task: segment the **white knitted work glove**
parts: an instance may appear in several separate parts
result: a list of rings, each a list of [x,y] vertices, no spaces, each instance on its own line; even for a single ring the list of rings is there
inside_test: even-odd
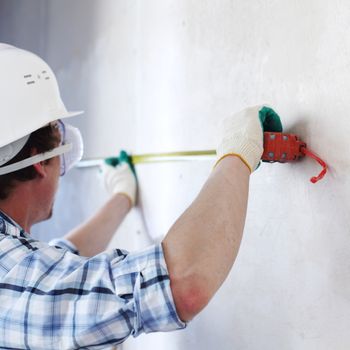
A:
[[[123,162],[115,167],[107,164],[103,164],[103,170],[104,176],[105,186],[107,190],[110,194],[117,194],[117,193],[126,195],[130,200],[132,206],[135,206],[137,187],[137,183],[136,178],[128,164]]]
[[[247,165],[252,173],[257,167],[263,153],[263,131],[261,123],[259,119],[259,111],[265,106],[261,105],[259,106],[249,107],[223,120],[220,131],[221,137],[217,149],[217,160],[216,165],[225,157],[229,155],[236,155]]]

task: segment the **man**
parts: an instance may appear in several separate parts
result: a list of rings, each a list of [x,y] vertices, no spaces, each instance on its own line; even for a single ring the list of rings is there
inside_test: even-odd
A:
[[[239,249],[245,220],[250,173],[258,166],[263,150],[263,131],[261,122],[280,121],[272,110],[262,106],[249,108],[229,118],[224,122],[218,148],[216,165],[197,198],[175,223],[161,243],[147,248],[140,252],[130,253],[117,249],[104,251],[113,233],[135,202],[136,181],[127,163],[106,171],[106,183],[112,194],[111,198],[93,218],[60,240],[48,244],[33,240],[30,235],[32,225],[50,217],[59,178],[81,158],[82,142],[78,130],[68,125],[64,120],[81,112],[67,112],[61,100],[55,76],[47,64],[34,54],[2,43],[0,47],[0,94],[2,103],[0,151],[0,348],[33,349],[72,349],[85,348],[104,349],[124,341],[130,334],[136,336],[143,332],[166,331],[180,329],[205,307],[228,275]]]

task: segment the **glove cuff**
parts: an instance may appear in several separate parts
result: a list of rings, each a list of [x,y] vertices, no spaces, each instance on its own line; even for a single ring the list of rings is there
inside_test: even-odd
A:
[[[251,173],[256,169],[260,161],[261,157],[263,153],[263,141],[258,143],[254,140],[250,140],[240,135],[233,135],[230,137],[225,138],[217,148],[217,157],[218,159],[215,166],[224,158],[229,155],[235,155],[239,157],[248,167]]]

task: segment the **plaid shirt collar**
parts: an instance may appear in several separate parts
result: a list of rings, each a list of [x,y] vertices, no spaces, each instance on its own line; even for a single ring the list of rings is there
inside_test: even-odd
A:
[[[3,212],[0,209],[0,234],[2,234],[20,237],[27,237],[29,236],[21,226],[19,225],[12,219]]]

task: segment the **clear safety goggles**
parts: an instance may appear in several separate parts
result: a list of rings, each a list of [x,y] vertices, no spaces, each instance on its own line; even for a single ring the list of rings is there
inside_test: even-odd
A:
[[[59,146],[50,151],[39,154],[33,156],[15,163],[6,166],[0,167],[0,176],[11,173],[49,159],[60,156],[60,175],[62,176],[76,164],[81,159],[83,152],[83,144],[81,135],[78,129],[70,125],[63,123],[60,119],[52,124],[58,128],[61,137]]]
[[[60,119],[57,122],[57,126],[61,136],[60,148],[66,145],[71,145],[70,150],[61,154],[60,155],[60,175],[62,176],[68,172],[72,168],[81,160],[83,153],[83,143],[81,134],[78,128],[76,128],[68,124],[63,123]]]

